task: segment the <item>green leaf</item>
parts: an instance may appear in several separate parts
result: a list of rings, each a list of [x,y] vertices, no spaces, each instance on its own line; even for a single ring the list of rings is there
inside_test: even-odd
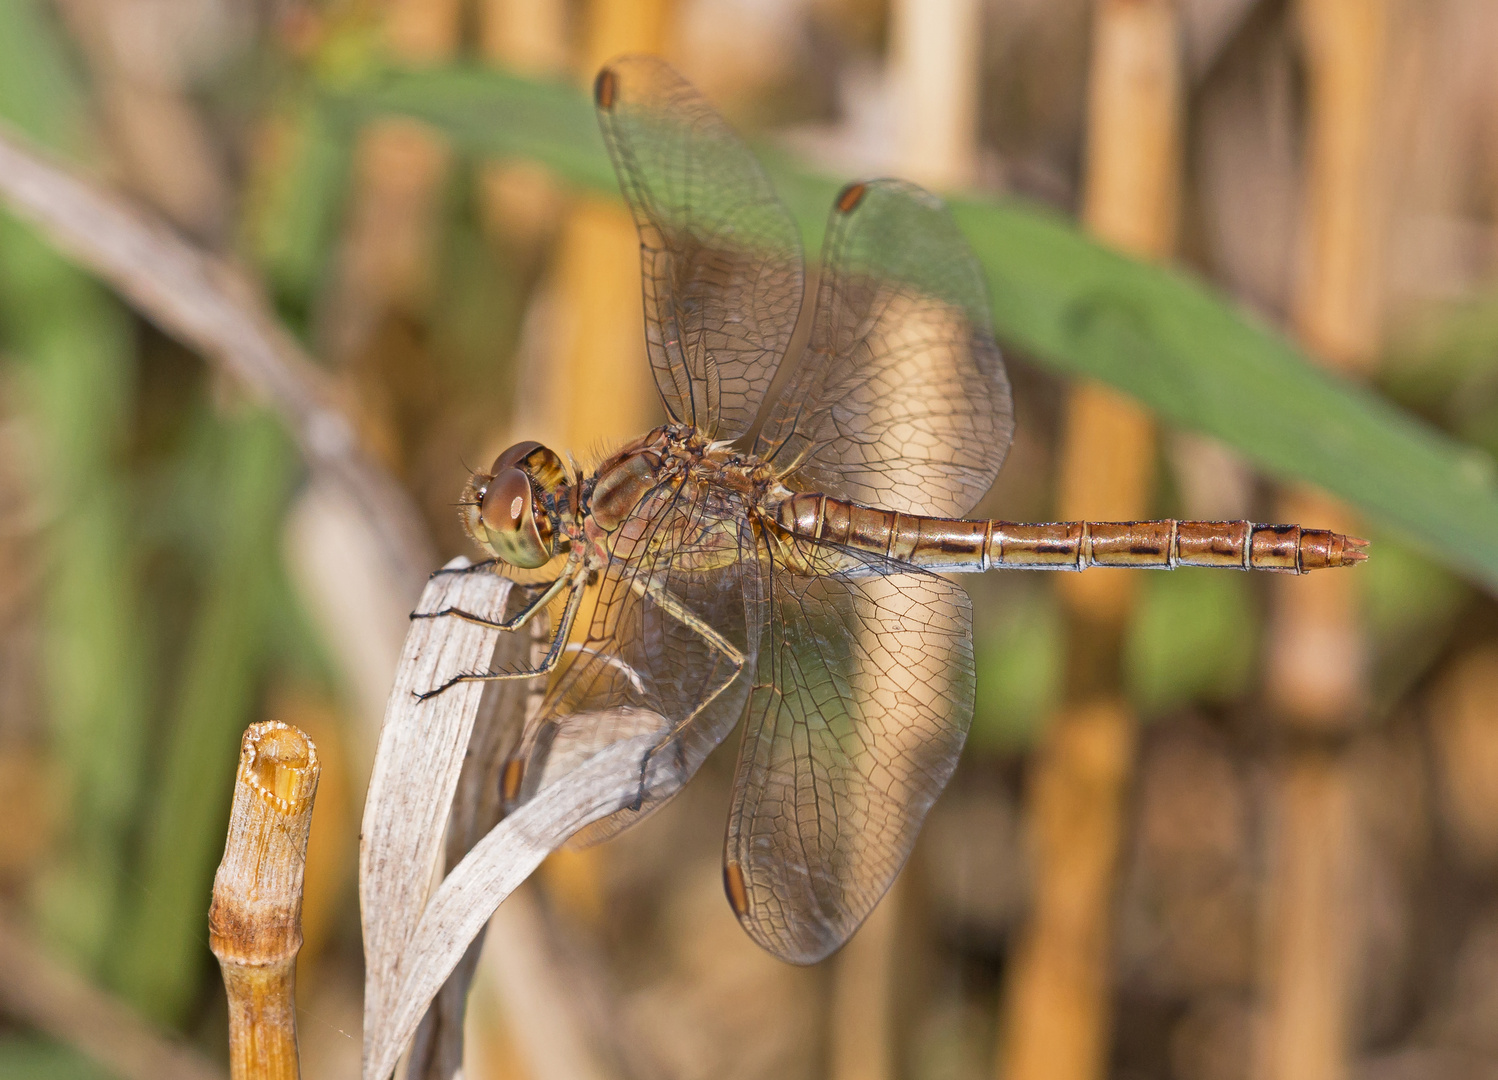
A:
[[[283,121],[289,146],[286,169],[264,179],[257,204],[249,218],[248,243],[282,310],[282,315],[299,324],[307,321],[305,308],[313,298],[335,243],[351,169],[349,144],[323,130],[324,115],[316,108],[288,107]]]
[[[1366,390],[1317,369],[1294,345],[1204,285],[1173,269],[1140,263],[1101,247],[1059,216],[1018,202],[964,198],[952,200],[952,209],[988,273],[1000,339],[1061,374],[1104,381],[1136,397],[1170,424],[1216,436],[1276,478],[1309,481],[1340,497],[1443,563],[1492,587],[1498,586],[1498,478],[1487,454],[1451,439]],[[347,130],[377,113],[398,112],[428,121],[471,152],[539,160],[570,181],[596,190],[614,190],[614,181],[585,96],[573,86],[532,82],[502,73],[463,66],[414,72],[386,72],[326,95],[331,112]],[[837,182],[796,170],[766,155],[788,204],[802,223],[810,246],[817,240]]]

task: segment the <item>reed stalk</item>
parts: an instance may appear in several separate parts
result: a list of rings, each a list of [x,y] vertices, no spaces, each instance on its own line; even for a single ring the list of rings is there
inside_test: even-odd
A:
[[[1344,748],[1366,708],[1365,642],[1358,607],[1359,575],[1327,575],[1331,581],[1289,579],[1276,584],[1265,685],[1282,729],[1294,736],[1280,762],[1278,829],[1272,840],[1265,907],[1265,1023],[1260,1027],[1256,1067],[1265,1080],[1341,1080],[1350,1070],[1350,1019],[1357,904],[1352,853],[1356,832],[1352,803],[1354,776]],[[1293,315],[1296,330],[1316,358],[1334,370],[1353,375],[1367,372],[1378,347],[1377,272],[1382,217],[1375,180],[1392,0],[1300,0],[1297,10],[1305,53],[1308,93],[1305,199],[1301,224],[1303,264]],[[1357,528],[1348,510],[1321,492],[1295,488],[1282,496],[1282,512],[1348,532]]]
[[[231,1080],[297,1080],[299,1075],[295,1010],[295,962],[301,943],[301,910],[306,848],[320,767],[315,746],[300,730],[278,722],[252,724],[244,733],[224,856],[216,875],[209,917],[211,949],[219,962],[228,998]]]
[[[981,5],[974,0],[899,0],[890,7],[890,37],[887,62],[896,118],[895,160],[893,172],[939,191],[972,183],[978,159],[977,105],[981,84]],[[900,1074],[902,994],[908,995],[911,960],[902,953],[902,926],[908,922],[908,873],[900,873],[868,919],[834,960],[831,990],[828,1075],[834,1080],[887,1080]],[[920,649],[918,635],[896,633],[896,648]],[[865,647],[875,650],[873,629],[861,629]]]
[[[553,236],[564,207],[564,196],[553,174],[538,163],[509,161],[486,164],[480,168],[481,208],[486,228],[507,250],[529,264],[542,257],[544,244]],[[486,61],[509,70],[537,77],[561,78],[570,65],[566,5],[560,0],[481,0],[479,7],[481,52]]]
[[[1035,854],[1036,901],[1005,996],[1000,1074],[1010,1080],[1090,1080],[1105,1076],[1111,1030],[1109,961],[1115,870],[1123,830],[1123,802],[1133,771],[1138,719],[1122,694],[1120,662],[1124,630],[1132,604],[1136,578],[1124,571],[1092,570],[1057,582],[1069,622],[1067,701],[1049,724],[1031,778],[1027,821]],[[1084,216],[1088,228],[1102,240],[1136,255],[1163,259],[1173,250],[1177,215],[1182,93],[1179,16],[1172,0],[1098,0],[1094,12]],[[1138,404],[1096,384],[1080,383],[1069,391],[1060,456],[1058,517],[1127,520],[1148,517],[1156,457],[1152,419]]]
[[[338,281],[326,314],[327,350],[339,364],[349,364],[375,348],[386,319],[393,314],[420,318],[431,304],[437,284],[436,256],[439,196],[449,172],[452,151],[444,139],[425,126],[401,117],[372,122],[361,134],[354,155],[354,180],[348,224],[341,246]],[[384,45],[393,61],[407,67],[424,67],[452,60],[462,31],[461,5],[453,0],[388,0],[382,5]],[[384,417],[368,416],[368,423],[393,427]],[[394,431],[381,431],[381,438],[395,445]],[[378,387],[371,389],[371,397],[379,398]]]

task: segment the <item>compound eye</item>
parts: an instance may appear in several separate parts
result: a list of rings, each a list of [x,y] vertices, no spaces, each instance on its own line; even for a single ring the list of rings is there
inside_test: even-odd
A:
[[[490,532],[512,532],[517,529],[528,508],[530,496],[530,486],[527,476],[518,469],[511,468],[498,471],[487,485],[480,509],[481,519]]]
[[[495,460],[489,472],[496,475],[507,469],[515,468],[535,450],[542,448],[542,444],[535,441],[525,441],[513,445],[500,454]]]
[[[529,478],[520,469],[506,468],[499,471],[489,482],[480,505],[480,519],[488,535],[489,545],[501,559],[519,567],[538,568],[551,558],[537,525],[532,504],[532,492]]]

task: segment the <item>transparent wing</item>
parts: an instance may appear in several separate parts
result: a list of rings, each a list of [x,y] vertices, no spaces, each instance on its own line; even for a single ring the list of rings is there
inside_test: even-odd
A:
[[[880,180],[847,187],[834,205],[824,246],[822,272],[810,344],[770,414],[754,449],[788,473],[792,486],[908,513],[962,517],[976,504],[995,479],[1013,435],[1013,413],[1008,381],[994,336],[982,269],[941,202],[919,187],[902,181]]]
[[[870,562],[865,569],[804,578],[776,570],[738,766],[725,851],[725,886],[743,926],[760,945],[789,961],[807,964],[823,958],[847,940],[888,888],[910,851],[925,815],[947,782],[958,759],[972,715],[974,680],[969,600],[960,586],[921,571],[877,577],[885,568]]]
[[[601,841],[644,817],[674,796],[742,717],[752,675],[759,626],[749,626],[745,598],[759,595],[758,573],[745,511],[735,495],[709,488],[688,496],[663,488],[646,498],[647,511],[624,526],[612,560],[595,587],[591,613],[584,611],[586,629],[568,644],[567,665],[548,694],[516,757],[525,763],[516,801],[521,801],[598,750],[618,740],[653,730],[660,734],[661,750],[642,763],[642,782],[648,773],[652,793],[638,808],[623,810],[579,833],[579,844]]]
[[[701,95],[663,61],[634,56],[617,59],[600,72],[594,92],[602,132],[640,233],[648,353],[655,380],[669,415],[719,438],[732,439],[747,432],[753,423],[797,321],[804,288],[803,258],[796,224],[775,194],[754,156]]]

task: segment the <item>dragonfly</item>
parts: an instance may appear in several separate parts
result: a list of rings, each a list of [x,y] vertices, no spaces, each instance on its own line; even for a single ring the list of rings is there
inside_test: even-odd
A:
[[[596,115],[640,237],[647,355],[667,421],[586,469],[537,442],[519,442],[470,477],[461,502],[462,523],[495,571],[529,581],[517,610],[496,621],[452,608],[436,612],[514,631],[555,603],[561,610],[543,660],[524,669],[465,672],[446,683],[550,676],[544,699],[501,772],[505,804],[513,806],[616,739],[659,734],[641,766],[640,796],[574,839],[594,843],[633,825],[672,798],[737,726],[742,727],[723,857],[724,892],[743,927],[766,950],[793,963],[815,963],[841,946],[875,907],[908,857],[925,816],[953,773],[972,718],[975,682],[970,599],[952,575],[1002,569],[1080,571],[1088,567],[1220,567],[1301,573],[1362,562],[1367,542],[1327,530],[1241,521],[1015,522],[965,518],[996,479],[1014,433],[1013,406],[979,263],[941,201],[916,185],[892,178],[852,183],[837,195],[829,217],[806,345],[790,352],[807,282],[798,228],[754,156],[707,101],[663,60],[633,55],[609,63],[595,79]]]

